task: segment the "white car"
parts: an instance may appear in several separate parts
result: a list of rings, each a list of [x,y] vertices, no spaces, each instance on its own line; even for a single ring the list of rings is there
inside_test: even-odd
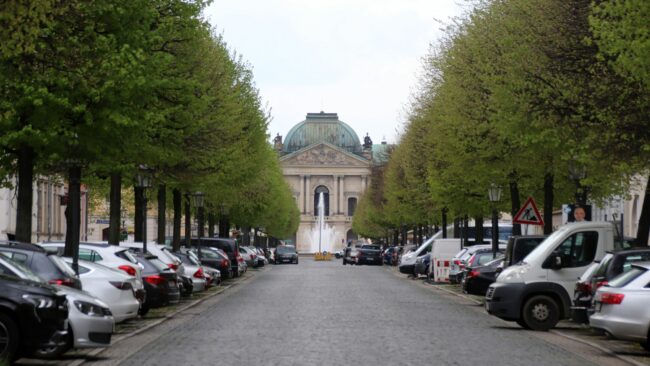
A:
[[[128,275],[121,271],[116,270],[97,263],[81,260],[79,262],[79,274],[82,284],[84,290],[108,304],[113,316],[118,323],[137,316],[140,303],[136,297],[136,281],[134,277]],[[64,258],[69,263],[73,262],[71,258]]]
[[[54,285],[58,291],[65,293],[68,303],[68,324],[70,331],[65,344],[40,349],[35,352],[37,356],[45,358],[55,358],[64,353],[70,348],[103,347],[109,346],[114,327],[114,319],[109,308],[105,303],[86,292],[66,286]],[[48,283],[22,264],[0,255],[0,266],[5,274],[11,274],[20,278],[43,283]]]
[[[165,250],[165,245],[152,242],[147,244],[147,251],[151,254],[155,256],[169,267],[175,271],[180,274],[184,274],[183,264],[181,260],[169,252]],[[127,248],[133,251],[141,253],[143,249],[143,244],[140,242],[120,242],[119,246],[122,247]]]
[[[639,342],[646,350],[650,351],[650,301],[650,262],[640,262],[632,265],[630,270],[621,274],[612,280],[606,285],[599,288],[594,297],[595,313],[589,317],[590,327],[603,330],[611,334],[614,338]]]

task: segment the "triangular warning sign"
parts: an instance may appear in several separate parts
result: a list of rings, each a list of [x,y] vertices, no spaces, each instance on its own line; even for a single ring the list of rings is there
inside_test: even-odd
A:
[[[534,199],[529,196],[526,202],[515,216],[512,222],[519,224],[540,225],[544,225],[543,219],[539,212],[537,208]]]

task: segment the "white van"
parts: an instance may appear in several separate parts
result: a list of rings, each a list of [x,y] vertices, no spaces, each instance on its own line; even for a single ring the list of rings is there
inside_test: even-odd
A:
[[[414,274],[415,263],[418,257],[431,251],[432,243],[438,239],[442,239],[442,230],[440,230],[427,240],[419,247],[415,250],[402,256],[399,265],[400,272],[406,274]],[[503,224],[499,223],[499,239],[506,241],[512,233],[512,224]],[[489,242],[491,237],[491,223],[484,223],[483,229],[484,233],[484,239]],[[473,226],[469,226],[468,236],[470,240],[474,240],[475,231]],[[448,226],[447,230],[448,234],[452,234],[453,226]],[[459,248],[454,254],[461,250]]]
[[[592,262],[601,260],[607,251],[615,249],[614,228],[613,224],[608,222],[582,222],[565,225],[547,238],[519,263],[503,270],[494,283],[490,285],[486,294],[486,310],[491,314],[506,320],[515,321],[525,328],[537,330],[547,330],[554,327],[559,320],[570,317],[576,279],[582,275]]]

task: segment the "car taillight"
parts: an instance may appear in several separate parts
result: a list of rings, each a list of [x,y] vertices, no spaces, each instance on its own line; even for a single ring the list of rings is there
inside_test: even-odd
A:
[[[617,304],[621,304],[624,298],[624,294],[607,293],[603,293],[600,301],[605,304],[613,304],[611,305]]]
[[[169,262],[168,267],[176,271],[177,270],[178,270],[179,265],[175,263],[170,263]]]
[[[122,290],[132,290],[133,288],[130,282],[111,281],[108,282],[116,288]]]
[[[586,293],[590,293],[592,292],[592,288],[590,283],[578,282],[576,285],[575,291],[578,292]]]
[[[124,271],[128,274],[132,276],[135,276],[136,274],[136,269],[133,267],[129,265],[122,265],[118,267],[119,269]]]
[[[155,285],[160,285],[166,282],[166,280],[162,277],[158,275],[154,275],[150,276],[142,277],[144,278],[142,279],[148,283]]]
[[[203,271],[203,270],[200,266],[199,269],[194,273],[193,277],[197,278],[202,279],[205,277]]]
[[[603,286],[604,286],[608,285],[608,281],[598,281],[600,282],[596,282],[595,287],[597,289]]]
[[[228,267],[229,265],[229,264],[228,260],[224,259],[223,258],[220,262],[220,266],[223,267]]]
[[[63,278],[65,279],[54,279],[49,281],[50,284],[63,285],[63,286],[74,287],[74,281],[68,278]]]
[[[254,260],[255,259],[255,255],[251,254],[250,257],[251,260]]]
[[[459,266],[461,263],[461,261],[459,260],[455,260],[454,259],[453,264]]]
[[[477,277],[479,274],[479,272],[475,270],[473,270],[469,272],[467,276],[469,278]]]

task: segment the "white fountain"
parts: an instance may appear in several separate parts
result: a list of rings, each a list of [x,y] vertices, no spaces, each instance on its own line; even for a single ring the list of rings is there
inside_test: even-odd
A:
[[[325,214],[324,193],[320,191],[317,208],[318,219],[313,228],[310,237],[311,241],[310,248],[311,253],[324,252],[322,251],[332,252],[332,249],[334,237],[334,230],[325,221]]]

